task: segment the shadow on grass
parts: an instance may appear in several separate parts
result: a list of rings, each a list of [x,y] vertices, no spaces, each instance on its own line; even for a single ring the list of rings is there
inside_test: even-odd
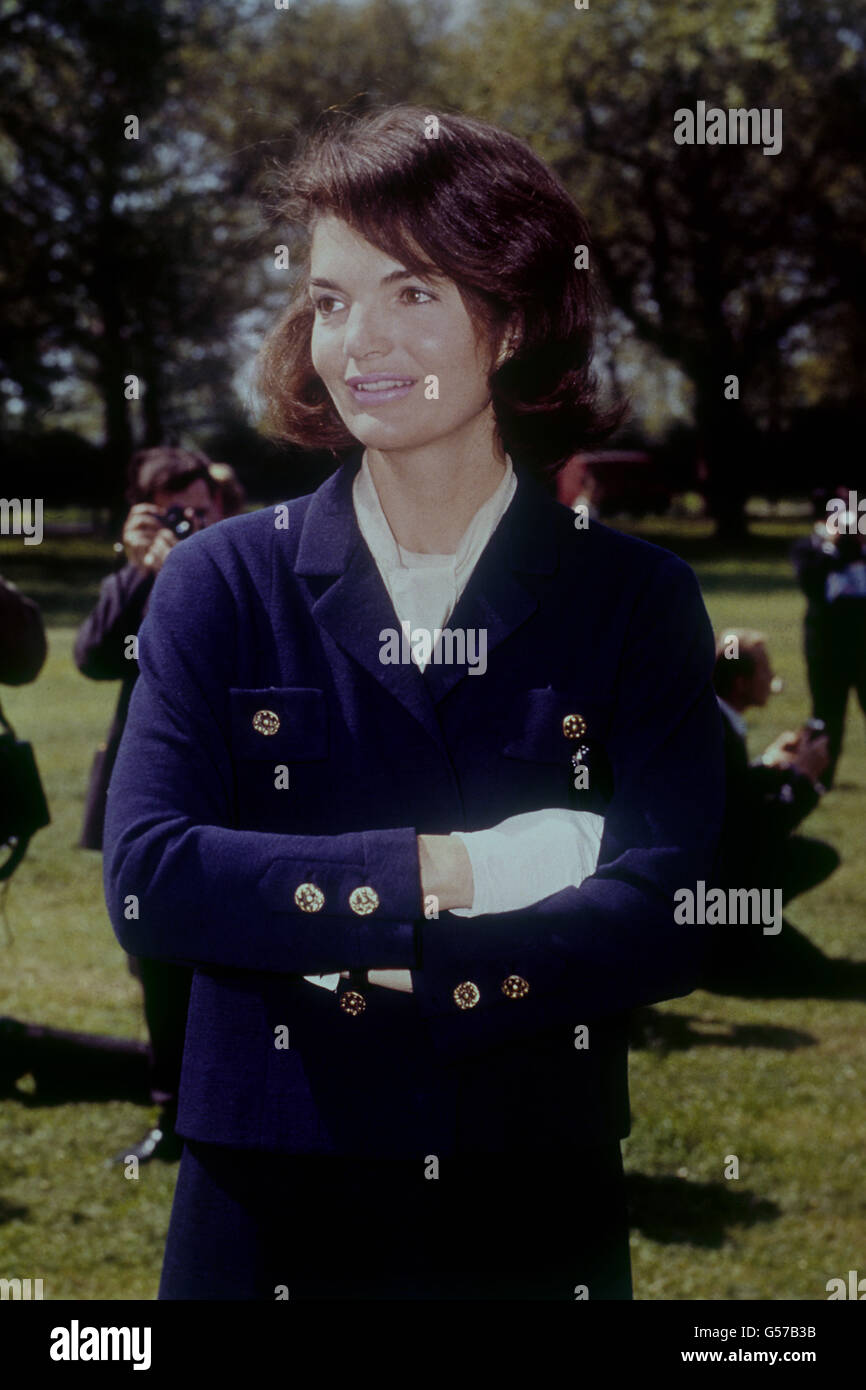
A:
[[[630,1172],[625,1177],[630,1226],[648,1238],[664,1244],[688,1244],[717,1249],[724,1245],[728,1228],[750,1226],[775,1220],[782,1214],[776,1203],[746,1191],[734,1191],[728,1182],[698,1182],[674,1176],[651,1176]]]
[[[30,1219],[31,1211],[29,1207],[14,1204],[0,1197],[0,1226],[13,1222]]]
[[[78,1101],[122,1100],[145,1105],[150,1104],[150,1068],[148,1048],[143,1042],[104,1035],[77,1033],[2,1017],[0,1021],[0,1094],[30,1108],[51,1107]],[[24,1090],[17,1084],[26,1076],[32,1077],[36,1089]]]
[[[811,1034],[801,1030],[768,1024],[736,1024],[721,1020],[708,1020],[699,1016],[660,1013],[650,1007],[635,1012],[631,1022],[630,1045],[633,1050],[646,1049],[663,1054],[673,1051],[681,1051],[700,1046],[711,1046],[737,1048],[758,1047],[783,1051],[790,1051],[817,1045],[817,1039]]]

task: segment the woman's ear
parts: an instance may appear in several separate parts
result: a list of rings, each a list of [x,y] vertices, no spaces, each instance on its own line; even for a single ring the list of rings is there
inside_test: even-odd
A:
[[[495,366],[497,370],[502,367],[507,360],[512,356],[518,344],[520,335],[518,326],[513,324],[505,331],[496,360]]]

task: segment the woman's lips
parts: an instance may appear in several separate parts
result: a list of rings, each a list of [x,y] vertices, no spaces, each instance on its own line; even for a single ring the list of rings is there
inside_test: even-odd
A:
[[[414,379],[383,375],[379,376],[349,378],[346,383],[354,401],[359,404],[366,406],[383,403],[404,397],[411,391],[415,383]]]

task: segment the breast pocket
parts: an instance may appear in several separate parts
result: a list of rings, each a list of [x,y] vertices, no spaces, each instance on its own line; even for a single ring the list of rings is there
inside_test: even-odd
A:
[[[532,780],[542,794],[548,794],[550,805],[600,811],[609,798],[609,769],[604,749],[604,737],[607,713],[600,699],[548,686],[524,691],[515,701],[509,714],[508,731],[502,752],[515,768],[523,766],[522,778]]]
[[[333,801],[329,764],[330,747],[328,706],[323,690],[311,688],[230,689],[231,755],[235,774],[236,822],[238,828],[294,833],[321,833],[321,823]]]
[[[597,699],[592,699],[548,686],[523,691],[513,704],[509,720],[509,735],[503,750],[506,757],[528,760],[562,764],[564,758],[570,766],[571,755],[581,747],[591,745],[597,746],[602,737],[603,712]]]

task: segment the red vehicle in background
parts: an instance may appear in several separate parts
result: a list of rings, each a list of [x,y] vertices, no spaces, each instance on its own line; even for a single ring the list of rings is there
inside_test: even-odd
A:
[[[584,451],[574,455],[556,477],[558,500],[573,508],[580,503],[587,505],[591,516],[605,517],[625,513],[638,517],[650,514],[665,514],[671,505],[673,489],[664,469],[657,464],[648,452],[637,450]]]

